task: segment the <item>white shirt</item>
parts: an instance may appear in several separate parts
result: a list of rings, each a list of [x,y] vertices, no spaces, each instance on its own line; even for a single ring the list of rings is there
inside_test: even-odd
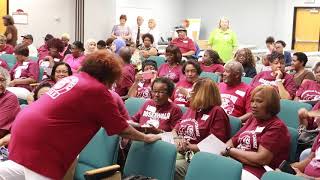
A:
[[[29,56],[38,57],[38,52],[36,47],[31,44],[31,45],[28,46],[29,52]]]
[[[149,33],[153,35],[154,39],[154,41],[153,45],[156,49],[160,38],[160,34],[158,30],[155,28],[153,29],[148,29],[147,33]]]
[[[132,36],[131,38],[132,42],[136,43],[136,39],[138,31],[138,25],[136,25],[132,27],[131,30]],[[142,25],[141,27],[140,25],[140,44],[141,44],[143,43],[142,39],[142,35],[147,33],[147,29],[146,27]]]

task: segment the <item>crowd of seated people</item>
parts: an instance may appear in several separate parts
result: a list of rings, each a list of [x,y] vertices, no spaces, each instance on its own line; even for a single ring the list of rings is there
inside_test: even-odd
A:
[[[229,28],[229,20],[224,18],[220,20],[219,27],[210,37],[212,49],[205,49],[203,57],[198,59],[195,55],[196,51],[196,44],[188,34],[187,29],[180,27],[176,30],[179,36],[172,40],[166,48],[164,55],[158,52],[155,25],[155,19],[149,19],[149,31],[135,31],[126,25],[127,16],[121,15],[119,24],[114,26],[110,37],[104,40],[87,39],[85,47],[82,41],[75,41],[70,45],[70,36],[66,33],[59,37],[55,37],[50,34],[45,35],[44,44],[37,49],[33,46],[33,38],[31,34],[24,35],[22,43],[14,47],[8,44],[5,36],[0,35],[0,54],[14,54],[17,63],[10,69],[5,59],[0,59],[0,146],[10,144],[10,129],[15,117],[20,110],[18,99],[26,99],[30,105],[42,97],[52,86],[68,76],[77,75],[85,61],[86,57],[99,52],[115,54],[122,65],[122,73],[120,79],[108,88],[115,102],[122,108],[121,113],[127,119],[139,124],[138,130],[144,133],[158,134],[172,131],[178,155],[176,162],[175,179],[184,179],[191,159],[188,155],[199,152],[197,144],[211,134],[227,144],[227,149],[221,153],[242,163],[244,168],[242,174],[244,179],[248,178],[259,179],[265,171],[265,164],[276,170],[282,161],[288,159],[290,151],[290,135],[286,126],[277,115],[280,111],[280,101],[284,99],[294,101],[313,102],[313,111],[318,111],[320,107],[320,62],[316,64],[311,72],[305,68],[308,59],[305,53],[301,52],[290,53],[284,50],[286,43],[268,36],[266,43],[270,52],[263,60],[265,67],[263,71],[256,69],[256,60],[251,50],[247,48],[236,49],[236,36]],[[317,166],[318,137],[314,142],[310,155],[306,160],[292,164],[298,175],[308,177],[320,177]],[[299,112],[300,125],[309,130],[318,128],[317,118],[309,115],[308,110],[302,108]],[[142,98],[147,100],[131,118],[122,104],[130,97]],[[230,138],[231,129],[228,115],[235,117],[241,121],[242,127],[234,136]],[[226,59],[230,55],[220,48],[225,46],[220,38],[225,34],[230,35],[228,51],[235,52],[230,59]],[[208,78],[201,78],[202,72],[217,74],[221,78],[216,82]],[[165,58],[165,62],[161,64],[153,56]],[[250,84],[243,82],[243,77],[252,78]],[[137,20],[137,30],[143,22],[140,16]],[[183,113],[180,106],[184,106],[188,109]],[[45,72],[39,78],[41,68]],[[214,49],[219,46],[221,53]],[[36,61],[31,58],[37,57]]]

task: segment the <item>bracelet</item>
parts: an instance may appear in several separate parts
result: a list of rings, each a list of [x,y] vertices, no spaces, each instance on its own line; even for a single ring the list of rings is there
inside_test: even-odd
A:
[[[232,147],[228,146],[227,148],[226,146],[225,152],[226,150],[226,155],[229,156],[230,155],[230,151]]]

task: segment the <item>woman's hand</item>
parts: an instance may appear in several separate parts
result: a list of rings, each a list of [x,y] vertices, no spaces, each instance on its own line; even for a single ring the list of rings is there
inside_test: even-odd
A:
[[[152,143],[156,141],[161,139],[162,138],[158,135],[152,134],[146,134],[144,140],[143,141],[147,143]]]
[[[16,81],[15,80],[12,80],[11,82],[10,80],[9,87],[14,87],[16,85]]]
[[[191,144],[190,142],[186,142],[186,148],[194,152],[196,152],[200,151],[197,145],[198,144]]]
[[[274,73],[276,73],[276,79],[282,79],[283,78],[283,74],[281,70],[278,70]]]
[[[309,118],[308,111],[307,109],[303,108],[302,108],[298,110],[298,115],[300,123],[301,124],[305,126],[309,125],[308,124],[308,123],[307,119]]]
[[[143,81],[143,77],[142,72],[138,72],[135,77],[135,82],[139,82]]]
[[[177,90],[177,92],[185,96],[188,96],[189,93],[188,92],[185,88],[179,87]]]
[[[175,144],[177,148],[177,151],[180,152],[184,153],[187,149],[186,146],[186,142],[183,138],[179,138],[179,137],[175,139],[174,140]]]

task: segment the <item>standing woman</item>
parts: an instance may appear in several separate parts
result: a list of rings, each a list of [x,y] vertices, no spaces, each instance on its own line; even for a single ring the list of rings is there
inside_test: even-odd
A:
[[[78,71],[80,69],[82,61],[83,61],[85,57],[84,54],[84,50],[85,50],[82,42],[78,41],[76,41],[72,44],[71,49],[71,54],[66,55],[64,59],[64,62],[68,63],[70,66],[73,72],[74,73]]]
[[[14,24],[14,20],[12,16],[8,15],[2,17],[4,26],[6,26],[6,30],[4,34],[5,35],[7,40],[7,44],[9,44],[13,46],[14,47],[16,46],[17,40],[17,29]]]
[[[120,38],[127,42],[130,41],[131,37],[131,31],[129,27],[130,26],[125,25],[125,24],[127,20],[127,16],[125,15],[121,15],[120,18],[120,24],[114,26],[112,30],[111,37],[116,38]]]
[[[246,48],[242,48],[237,51],[235,55],[235,60],[241,63],[244,69],[245,77],[248,77],[253,78],[257,73],[255,66],[256,66],[255,60],[253,55],[250,49]]]
[[[211,46],[213,50],[217,51],[220,56],[225,63],[232,59],[233,51],[236,49],[237,45],[237,39],[236,35],[233,31],[229,29],[229,20],[225,18],[221,18],[219,22],[219,28],[211,32],[208,42],[210,46]]]

